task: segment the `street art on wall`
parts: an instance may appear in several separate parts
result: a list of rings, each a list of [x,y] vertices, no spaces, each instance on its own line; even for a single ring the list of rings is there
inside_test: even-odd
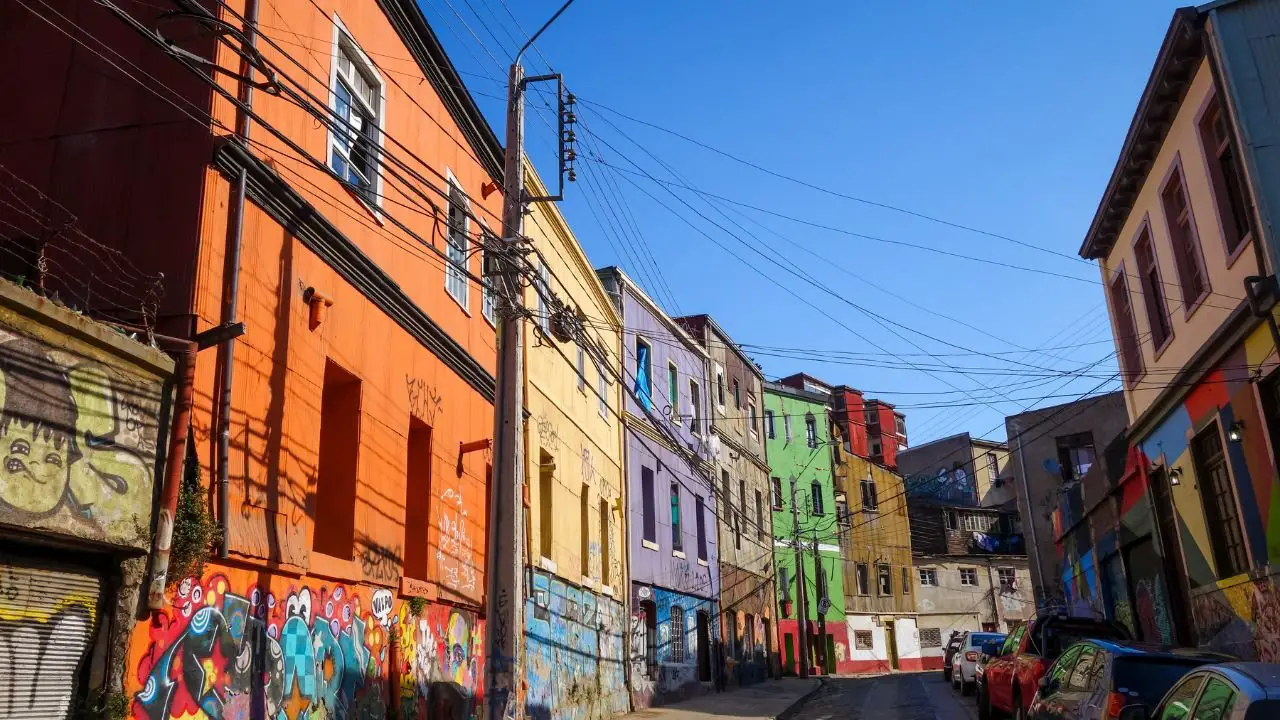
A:
[[[428,605],[415,617],[406,601],[397,605],[389,590],[280,579],[265,586],[235,583],[224,573],[211,571],[204,580],[185,578],[172,592],[172,605],[135,633],[130,663],[137,688],[132,706],[134,718],[267,718],[271,720],[290,720],[332,717],[386,717],[389,702],[399,703],[401,717],[480,718],[482,630],[472,612],[441,605]]]
[[[525,606],[526,659],[525,670],[527,686],[526,711],[531,718],[545,720],[605,718],[628,709],[623,663],[624,605],[608,597],[573,585],[541,571],[533,571],[530,597]]]
[[[146,544],[149,536],[153,480],[161,390],[159,380],[150,384],[130,379],[101,364],[0,329],[0,522],[51,529],[84,537],[111,540],[130,545]]]
[[[1201,594],[1194,599],[1194,615],[1201,644],[1243,659],[1280,664],[1280,595],[1274,577],[1266,577],[1237,583],[1213,593]]]
[[[654,587],[635,585],[633,589],[633,613],[631,621],[631,655],[629,666],[631,677],[632,702],[636,708],[644,708],[693,696],[703,692],[704,684],[712,681],[714,647],[720,637],[719,624],[711,619],[718,617],[718,602]],[[650,623],[656,631],[653,668],[647,658]],[[698,627],[700,617],[706,624],[706,636],[701,638]],[[655,616],[651,624],[646,614],[651,609]],[[673,611],[681,620],[673,622]]]

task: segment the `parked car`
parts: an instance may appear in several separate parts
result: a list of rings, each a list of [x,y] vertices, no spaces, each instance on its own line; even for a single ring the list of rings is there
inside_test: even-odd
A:
[[[959,647],[953,659],[951,678],[953,687],[960,690],[963,695],[970,695],[974,688],[976,679],[976,671],[982,647],[988,643],[996,642],[1003,643],[1006,638],[1004,634],[989,632],[970,632],[965,633],[961,640]]]
[[[1280,665],[1263,663],[1227,663],[1200,667],[1188,674],[1169,691],[1152,713],[1142,704],[1132,704],[1121,709],[1117,720],[1269,720],[1280,717]]]
[[[1193,650],[1173,650],[1157,647],[1098,640],[1089,640],[1070,646],[1056,661],[1039,682],[1039,689],[1029,706],[1027,716],[1033,720],[1117,720],[1125,707],[1136,706],[1148,710],[1155,707],[1168,689],[1197,667],[1230,660],[1224,655]]]
[[[942,670],[944,680],[950,682],[954,656],[963,637],[964,631],[957,631],[952,633],[944,649],[943,666]]]
[[[975,687],[980,686],[983,681],[985,672],[985,667],[990,660],[997,657],[1003,644],[1004,640],[999,641],[985,643],[980,649],[977,662],[975,668]]]
[[[1038,690],[1040,678],[1065,649],[1085,639],[1130,640],[1129,632],[1122,626],[1107,620],[1070,616],[1063,614],[1039,614],[1019,624],[1011,631],[998,656],[986,664],[982,683],[978,687],[978,708],[980,720],[990,720],[998,716],[1017,714],[1020,719],[1026,717],[1027,708]]]

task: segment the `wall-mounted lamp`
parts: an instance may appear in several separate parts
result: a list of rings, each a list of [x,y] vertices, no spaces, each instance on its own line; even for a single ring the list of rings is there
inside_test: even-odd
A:
[[[1175,486],[1180,485],[1182,474],[1182,470],[1181,466],[1175,466],[1168,471],[1168,475],[1171,485]]]
[[[1230,442],[1237,443],[1241,442],[1244,425],[1242,421],[1236,420],[1231,426],[1228,432],[1228,439]]]
[[[487,199],[492,194],[498,190],[498,186],[496,182],[491,181],[483,183],[481,189],[482,199]]]

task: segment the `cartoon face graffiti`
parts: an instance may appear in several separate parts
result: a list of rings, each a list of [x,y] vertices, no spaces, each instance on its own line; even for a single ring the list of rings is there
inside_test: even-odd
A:
[[[3,401],[0,407],[0,503],[30,515],[45,515],[57,510],[68,494],[71,465],[81,457],[75,438],[76,407],[71,390],[71,383],[65,372],[37,346],[29,340],[19,338],[0,344],[0,371],[3,375]]]

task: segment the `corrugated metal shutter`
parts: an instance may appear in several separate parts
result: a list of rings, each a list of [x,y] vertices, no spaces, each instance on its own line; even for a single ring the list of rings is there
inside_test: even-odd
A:
[[[92,644],[100,598],[101,580],[93,575],[19,565],[0,558],[0,718],[42,720],[67,717],[75,702],[80,667]]]

